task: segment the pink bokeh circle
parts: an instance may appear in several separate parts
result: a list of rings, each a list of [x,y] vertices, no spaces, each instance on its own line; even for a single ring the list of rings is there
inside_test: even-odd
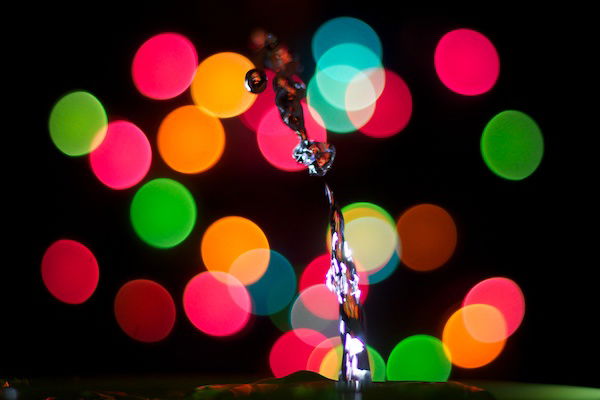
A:
[[[489,91],[495,84],[499,75],[500,63],[498,54],[492,42],[485,35],[470,29],[458,29],[446,33],[437,44],[434,56],[434,64],[438,76],[444,85],[454,92],[464,95],[478,95]]]
[[[151,147],[147,137],[136,125],[128,121],[118,120],[109,123],[106,135],[102,143],[89,155],[92,170],[98,179],[111,189],[127,189],[139,183],[145,176],[150,168],[152,156]]]
[[[198,64],[198,57],[194,45],[185,37],[176,33],[162,33],[152,37],[142,44],[134,56],[132,67],[132,75],[135,86],[141,93],[149,98],[163,100],[175,97],[182,93],[190,86]]]

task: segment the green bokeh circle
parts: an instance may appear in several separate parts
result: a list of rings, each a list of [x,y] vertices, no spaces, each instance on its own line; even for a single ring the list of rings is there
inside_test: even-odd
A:
[[[197,211],[194,199],[190,192],[179,182],[165,178],[159,178],[148,182],[139,189],[132,200],[130,212],[131,221],[135,232],[142,240],[152,246],[160,248],[171,248],[185,240],[192,230],[196,221]]]
[[[415,335],[404,339],[394,347],[388,359],[387,366],[387,379],[395,381],[412,381],[443,382],[447,381],[451,370],[451,363],[446,355],[442,342],[437,338],[427,335]]]
[[[371,368],[372,378],[372,382],[384,382],[386,375],[386,366],[385,361],[378,351],[371,347],[372,346],[367,345],[367,349]]]
[[[525,113],[513,110],[507,110],[498,114],[491,119],[484,129],[481,140],[481,151],[485,163],[494,173],[503,178],[510,180],[521,180],[531,175],[538,167],[542,160],[544,149],[544,143],[542,133],[535,121]]]
[[[70,156],[81,156],[89,153],[99,146],[106,134],[108,119],[104,107],[96,97],[86,91],[76,91],[63,96],[54,106],[51,111],[49,121],[49,130],[52,141],[60,151]]]

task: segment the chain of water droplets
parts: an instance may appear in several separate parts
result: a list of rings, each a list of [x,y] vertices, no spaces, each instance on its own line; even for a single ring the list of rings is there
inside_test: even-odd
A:
[[[334,145],[310,140],[306,131],[301,101],[306,95],[306,88],[304,84],[293,79],[299,65],[286,47],[279,42],[276,37],[261,30],[256,30],[251,37],[251,46],[257,53],[256,62],[257,68],[247,72],[245,82],[246,88],[253,93],[262,93],[268,84],[264,66],[275,72],[273,87],[275,94],[275,102],[283,121],[300,139],[292,154],[295,160],[307,166],[310,175],[324,176],[330,168],[335,157]],[[339,329],[342,346],[342,359],[339,380],[346,388],[358,390],[371,381],[371,375],[365,337],[365,317],[360,301],[359,277],[350,250],[344,236],[344,220],[330,187],[325,183],[325,189],[330,207],[331,249],[331,264],[326,276],[326,285],[336,295],[340,308]]]

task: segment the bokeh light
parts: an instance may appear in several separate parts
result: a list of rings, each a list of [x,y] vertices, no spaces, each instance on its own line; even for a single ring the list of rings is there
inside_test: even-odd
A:
[[[301,292],[298,297],[294,301],[290,311],[290,323],[293,329],[298,329],[307,328],[321,333],[326,337],[333,337],[339,334],[339,322],[337,318],[332,319],[328,318],[323,318],[311,311],[307,306],[303,298],[311,287]],[[337,301],[334,296],[334,300],[337,304]]]
[[[99,279],[99,268],[97,260],[91,250],[79,242],[68,239],[60,239],[50,245],[45,252],[41,264],[41,273],[44,284],[51,294],[60,301],[70,304],[80,304],[89,299],[96,289]]]
[[[216,336],[229,336],[237,333],[245,327],[249,320],[252,304],[248,292],[241,282],[231,275],[220,271],[206,271],[197,275],[189,281],[184,290],[183,301],[184,310],[191,323],[199,330],[209,335]]]
[[[299,142],[298,136],[284,124],[277,108],[272,105],[270,109],[264,115],[259,125],[257,132],[257,139],[259,148],[261,153],[268,162],[275,167],[284,171],[298,171],[308,168],[303,164],[296,162],[293,157],[293,151]],[[314,141],[327,142],[327,133],[323,126],[319,116],[314,112],[309,112],[309,108],[303,100],[302,106],[308,138]]]
[[[354,43],[344,43],[331,48],[318,60],[315,78],[322,96],[333,106],[340,109],[356,111],[369,106],[374,103],[382,92],[385,84],[385,75],[381,65],[381,61],[374,53],[364,46]]]
[[[498,78],[500,66],[499,57],[495,47],[487,37],[476,31],[469,29],[457,29],[447,33],[440,39],[435,50],[434,61],[435,68],[439,78],[446,87],[455,92],[464,95],[478,95],[489,91],[495,84]]]
[[[300,292],[314,285],[322,284],[325,282],[327,273],[330,268],[331,262],[331,256],[328,252],[317,257],[309,263],[303,271],[300,278],[298,288]],[[360,303],[363,305],[368,295],[370,280],[368,275],[365,271],[358,269],[359,281],[359,289],[361,290]]]
[[[234,265],[237,259],[252,250],[259,249],[270,250],[269,243],[266,236],[260,227],[252,221],[246,218],[237,216],[228,216],[220,219],[211,224],[206,230],[201,241],[201,255],[207,270],[234,273],[237,279],[247,285],[255,282],[266,272],[269,265],[270,252],[256,252],[245,256]],[[253,263],[246,263],[250,258]]]
[[[256,95],[247,91],[244,85],[246,72],[255,68],[252,62],[242,55],[231,52],[223,52],[212,55],[201,62],[196,71],[191,87],[193,102],[204,111],[219,118],[227,118],[239,115],[246,111],[256,99]]]
[[[497,342],[483,342],[476,339],[472,336],[465,324],[465,309],[480,306],[478,305],[469,305],[455,312],[448,320],[445,325],[443,332],[442,340],[449,352],[452,363],[457,366],[464,368],[477,368],[490,363],[500,354],[505,344],[505,340],[501,340]]]
[[[152,246],[160,248],[171,248],[185,240],[192,230],[195,224],[197,215],[196,205],[193,197],[186,187],[174,180],[165,178],[160,178],[149,181],[138,190],[132,201],[130,211],[131,222],[136,233],[143,241]]]
[[[338,380],[341,368],[342,358],[343,356],[341,343],[338,338],[337,343],[330,339],[317,347],[309,360],[309,366],[313,366],[317,358],[321,358],[321,363],[318,372],[322,375],[333,380]],[[367,345],[367,353],[371,370],[371,377],[373,382],[384,382],[386,379],[386,365],[384,360],[378,351]],[[325,349],[328,349],[326,354],[322,354]]]
[[[473,304],[463,308],[463,314],[464,324],[470,334],[475,340],[486,343],[493,343],[507,339],[507,331],[506,322],[501,312],[496,308],[487,304]]]
[[[141,129],[131,122],[120,120],[109,122],[106,136],[100,145],[90,155],[90,162],[93,172],[100,181],[111,189],[127,189],[139,183],[146,175],[150,168],[152,157],[152,151],[148,139]]]
[[[307,309],[317,316],[324,319],[337,320],[339,317],[339,304],[336,295],[327,288],[326,284],[323,283],[311,286],[301,292],[299,298]]]
[[[412,109],[413,105],[411,92],[403,79],[393,71],[385,69],[385,86],[381,94],[376,101],[374,111],[372,115],[365,124],[359,127],[360,132],[368,136],[376,138],[386,138],[394,135],[402,131],[407,126],[412,114]],[[351,120],[355,114],[349,113]]]
[[[437,338],[427,335],[414,335],[404,339],[397,344],[390,354],[387,364],[387,379],[395,381],[414,381],[437,382],[443,382],[447,381],[451,371],[451,363],[448,358],[447,353],[443,343]]]
[[[173,98],[184,92],[190,86],[198,64],[198,58],[196,50],[191,41],[184,36],[176,33],[162,33],[152,37],[142,44],[135,54],[132,65],[132,75],[135,86],[144,95],[150,98],[160,100]]]
[[[327,338],[320,333],[309,329],[295,329],[285,333],[277,339],[272,348],[269,355],[269,361],[271,370],[276,378],[282,377],[301,370],[305,370],[307,365],[308,360],[313,350]]]
[[[398,237],[397,233],[393,226],[386,221],[376,217],[362,217],[350,221],[345,224],[345,237],[352,252],[352,256],[361,270],[366,271],[378,271],[388,263],[399,246]]]
[[[523,319],[525,311],[525,301],[523,293],[521,289],[513,280],[502,277],[494,277],[482,281],[475,285],[467,294],[463,302],[463,306],[474,304],[486,304],[494,307],[501,312],[506,323],[506,337],[512,335],[520,325]]]
[[[367,345],[367,350],[369,358],[371,369],[372,381],[377,382],[384,382],[386,379],[386,365],[385,361],[379,352],[371,346]]]
[[[128,282],[120,288],[115,298],[114,311],[117,322],[123,331],[133,339],[143,342],[156,342],[162,340],[168,336],[174,326],[176,314],[175,304],[169,292],[162,286],[154,281],[143,279],[139,279]]]
[[[417,271],[430,271],[440,267],[447,262],[454,252],[457,241],[457,230],[453,219],[447,211],[437,205],[429,204],[421,204],[410,208],[403,213],[398,220],[397,227],[402,247],[401,259],[406,266]]]
[[[375,110],[372,106],[382,94],[386,85],[386,70],[381,67],[377,67],[360,71],[351,79],[346,88],[344,103],[344,107],[347,111],[351,120],[353,119],[353,113],[371,108]]]
[[[163,159],[170,167],[179,172],[192,174],[208,170],[218,162],[224,150],[225,144],[225,132],[221,121],[217,118],[204,112],[197,107],[189,105],[178,108],[166,116],[160,126],[157,137],[159,153]]]
[[[483,132],[481,140],[481,151],[485,163],[494,173],[503,178],[510,180],[522,180],[531,175],[540,165],[544,151],[544,142],[540,128],[533,119],[523,112],[512,110],[507,110],[496,115],[487,124]]]
[[[307,363],[306,369],[313,372],[320,373],[324,376],[329,377],[321,372],[324,358],[329,354],[331,350],[335,350],[336,347],[340,347],[341,352],[341,340],[339,334],[338,336],[330,337],[326,339],[314,348],[309,357]],[[327,365],[324,369],[323,367],[323,372],[328,372],[334,368],[329,361]],[[337,379],[337,375],[336,377],[330,379]],[[333,375],[334,372],[330,373]],[[338,371],[339,374],[339,368]]]
[[[252,257],[254,263],[243,270],[246,271],[259,271],[266,257],[268,261],[268,268],[258,280],[247,287],[249,293],[253,302],[253,313],[259,315],[271,315],[283,309],[291,302],[295,295],[297,283],[295,271],[289,261],[281,254],[273,250],[261,249],[256,249],[243,254],[254,253]],[[236,269],[232,268],[232,274],[235,275]],[[239,274],[235,276],[248,276],[243,274]],[[265,255],[264,252],[271,253]]]
[[[316,118],[320,118],[322,126],[329,131],[342,134],[353,132],[368,122],[372,115],[375,109],[375,103],[374,103],[362,110],[348,112],[344,109],[337,108],[329,103],[320,91],[316,76],[313,76],[307,87],[307,98],[310,113]],[[322,73],[317,70],[317,74]]]
[[[382,53],[382,46],[379,37],[372,27],[360,19],[349,17],[339,17],[330,20],[321,25],[315,33],[312,40],[312,52],[315,61],[319,60],[323,54],[333,47],[345,43],[355,43],[366,47],[381,59]]]
[[[52,109],[49,118],[49,129],[51,140],[60,151],[69,156],[79,156],[87,154],[96,149],[102,142],[106,134],[108,121],[106,112],[100,101],[91,93],[84,91],[77,91],[67,94],[59,99]]]
[[[397,268],[400,262],[401,244],[397,237],[397,233],[390,233],[388,227],[385,227],[375,235],[385,236],[386,240],[376,246],[383,248],[383,253],[378,255],[372,255],[377,249],[369,245],[369,241],[365,242],[361,242],[360,233],[354,240],[359,242],[357,249],[366,252],[372,262],[375,258],[375,263],[367,263],[363,266],[363,260],[356,255],[348,238],[347,238],[354,257],[361,281],[363,280],[362,275],[366,272],[368,284],[373,284],[381,282],[391,275]],[[365,221],[365,225],[371,225],[369,231],[373,229],[378,231],[378,226],[382,223],[386,223],[395,230],[395,221],[387,211],[378,205],[368,202],[355,202],[343,207],[342,212],[346,225],[361,218],[375,218],[381,220],[381,223]],[[328,250],[331,246],[330,239],[330,228],[328,228],[326,240]],[[390,240],[398,242],[396,248],[392,251],[391,247],[385,245],[390,245]],[[360,228],[360,224],[353,228]],[[392,236],[396,236],[395,240]]]

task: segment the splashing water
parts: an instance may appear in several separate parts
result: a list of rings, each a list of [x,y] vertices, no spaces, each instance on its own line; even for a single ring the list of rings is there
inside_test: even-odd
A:
[[[326,285],[336,296],[340,306],[339,329],[343,351],[342,362],[339,380],[343,388],[357,391],[372,381],[365,337],[364,311],[360,303],[359,277],[350,250],[344,236],[344,219],[330,188],[325,184],[326,193],[330,206],[331,246],[331,265],[326,277]],[[306,132],[301,101],[306,95],[305,84],[295,81],[292,77],[299,66],[286,47],[280,44],[276,37],[259,29],[251,36],[251,45],[259,53],[258,62],[259,68],[248,71],[246,75],[245,86],[251,93],[260,93],[266,89],[267,77],[261,66],[267,66],[276,73],[273,83],[275,102],[283,122],[298,135],[299,141],[292,154],[296,161],[307,166],[310,176],[324,176],[330,168],[335,158],[335,149],[333,145],[309,140]]]
[[[258,52],[257,63],[259,68],[248,71],[245,80],[245,86],[251,93],[262,93],[267,87],[267,77],[262,66],[272,69],[276,74],[272,84],[275,94],[275,102],[283,122],[298,135],[299,141],[292,154],[293,158],[298,162],[307,166],[311,176],[324,176],[332,165],[335,157],[335,147],[327,143],[312,141],[308,139],[304,122],[303,111],[300,101],[306,97],[306,88],[303,83],[295,81],[292,76],[297,72],[298,65],[286,47],[280,44],[276,37],[261,30],[252,33],[251,45]]]
[[[331,248],[331,265],[326,277],[326,285],[336,296],[340,305],[339,329],[342,342],[343,354],[340,375],[340,381],[345,383],[351,388],[357,390],[371,381],[370,367],[366,348],[364,311],[360,303],[359,277],[353,260],[351,251],[344,236],[344,221],[342,213],[335,200],[333,193],[326,183],[325,190],[330,206]]]

